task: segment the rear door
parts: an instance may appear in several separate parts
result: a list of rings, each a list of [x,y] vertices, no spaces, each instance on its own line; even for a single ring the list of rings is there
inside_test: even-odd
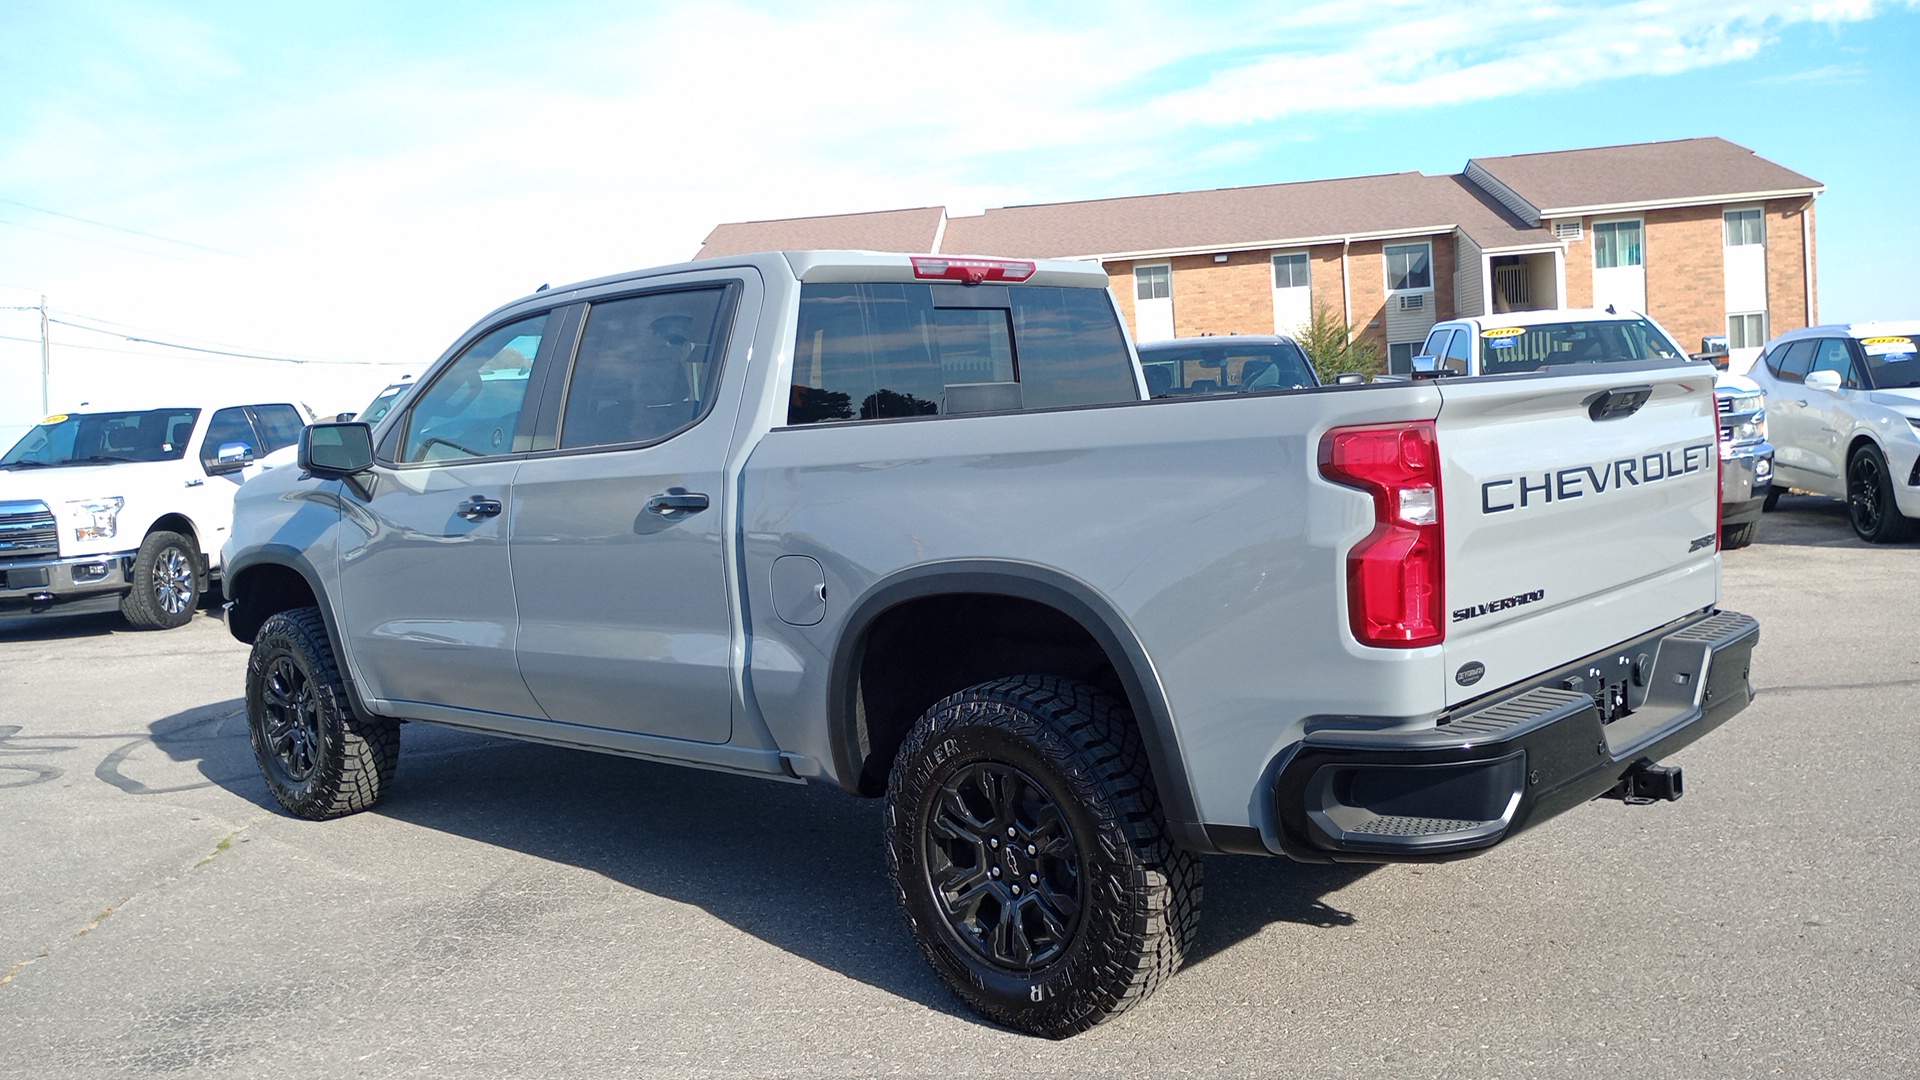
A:
[[[1717,602],[1718,434],[1711,368],[1632,366],[1581,373],[1444,380],[1437,432],[1442,459],[1448,620],[1446,641],[1449,702],[1457,702],[1602,649]]]
[[[517,657],[528,686],[548,718],[562,723],[712,743],[727,743],[732,732],[734,623],[726,535],[731,513],[726,469],[742,378],[722,379],[727,362],[743,366],[762,297],[757,279],[658,281],[646,292],[591,301],[557,417],[557,447],[530,456],[515,478],[511,548],[517,611]]]

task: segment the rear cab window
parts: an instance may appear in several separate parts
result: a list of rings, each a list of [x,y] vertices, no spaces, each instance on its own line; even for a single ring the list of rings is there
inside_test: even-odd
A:
[[[942,283],[803,284],[787,420],[788,425],[1044,409],[1139,400],[1132,359],[1105,290],[1043,286],[971,286]]]

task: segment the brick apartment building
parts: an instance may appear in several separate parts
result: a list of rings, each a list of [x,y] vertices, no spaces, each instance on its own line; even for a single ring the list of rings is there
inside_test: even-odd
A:
[[[1823,185],[1716,137],[1471,160],[1460,175],[1430,176],[1415,172],[995,209],[954,217],[940,207],[718,225],[696,257],[713,258],[759,250],[825,248],[1098,260],[1108,272],[1121,310],[1140,341],[1213,334],[1292,332],[1323,306],[1389,357],[1391,370],[1402,371],[1433,322],[1458,316],[1544,308],[1606,306],[1649,312],[1691,349],[1707,335],[1726,334],[1738,362],[1772,335],[1816,321],[1813,202]]]

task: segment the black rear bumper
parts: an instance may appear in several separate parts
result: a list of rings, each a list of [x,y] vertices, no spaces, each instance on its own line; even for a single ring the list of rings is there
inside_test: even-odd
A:
[[[1275,806],[1283,852],[1297,859],[1320,862],[1434,861],[1471,855],[1555,815],[1620,787],[1630,772],[1687,746],[1744,708],[1753,698],[1748,662],[1760,628],[1754,618],[1729,611],[1692,617],[1464,707],[1429,730],[1324,730],[1311,733],[1290,753],[1275,782]]]

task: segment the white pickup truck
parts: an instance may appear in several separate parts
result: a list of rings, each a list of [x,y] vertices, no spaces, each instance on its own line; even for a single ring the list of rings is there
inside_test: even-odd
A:
[[[1152,398],[1097,265],[828,251],[785,252],[675,265],[548,290],[496,310],[460,338],[380,424],[315,424],[300,445],[300,468],[275,469],[240,489],[228,556],[229,630],[253,649],[244,685],[250,732],[268,790],[293,814],[320,820],[369,808],[391,786],[403,719],[884,796],[889,864],[909,929],[944,982],[984,1016],[1047,1037],[1074,1034],[1140,1001],[1178,967],[1198,925],[1202,853],[1232,852],[1320,861],[1422,861],[1470,856],[1602,794],[1646,802],[1682,794],[1679,769],[1657,764],[1747,706],[1755,620],[1718,609],[1716,419],[1710,368],[1660,361],[1557,373]]]
[[[44,418],[0,458],[0,619],[119,609],[136,629],[165,629],[185,625],[221,567],[219,556],[231,519],[234,490],[270,452],[294,446],[310,415],[289,402],[258,402],[184,395],[186,402],[157,408],[152,401],[111,404],[92,402]]]

